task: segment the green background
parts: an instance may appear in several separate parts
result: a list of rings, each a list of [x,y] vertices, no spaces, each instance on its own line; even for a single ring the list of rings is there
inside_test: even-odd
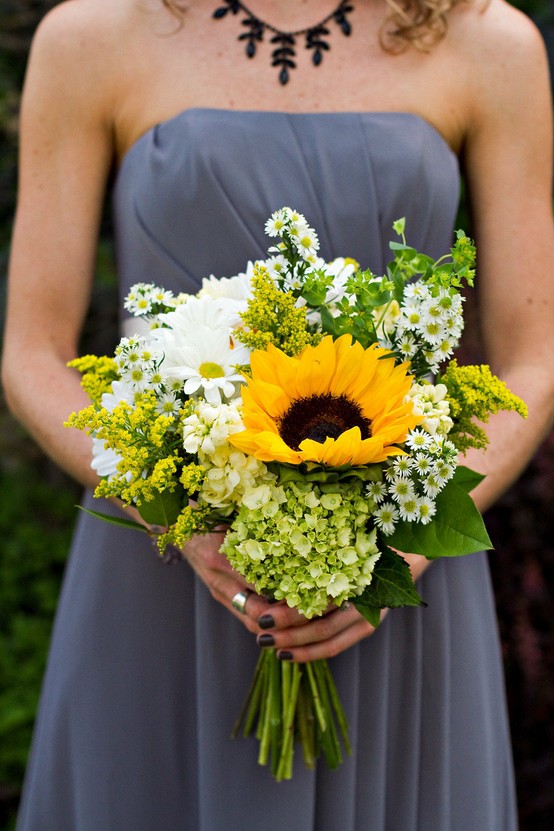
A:
[[[42,454],[9,414],[0,397],[0,829],[12,828],[25,764],[55,606],[80,490]],[[550,831],[554,826],[554,615],[554,547],[551,516],[554,499],[554,432],[542,445],[523,477],[487,516],[487,525],[497,551],[490,558],[495,588],[506,674],[520,805],[520,831]],[[41,16],[55,3],[48,0],[0,0],[0,314],[3,323],[6,283],[5,275],[16,190],[17,117],[20,91],[31,36]],[[116,292],[107,221],[99,251],[95,289],[83,341],[83,349],[100,353],[110,350],[116,339],[115,320]],[[550,0],[519,0],[513,3],[533,17],[540,26],[552,54],[554,50],[554,3]],[[469,343],[470,357],[478,358],[478,343]]]

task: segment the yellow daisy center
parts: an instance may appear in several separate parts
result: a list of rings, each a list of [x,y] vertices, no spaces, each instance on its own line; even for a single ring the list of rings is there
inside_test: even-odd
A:
[[[199,370],[200,375],[205,378],[210,379],[224,377],[225,373],[222,367],[218,364],[214,362],[205,362],[200,365]]]

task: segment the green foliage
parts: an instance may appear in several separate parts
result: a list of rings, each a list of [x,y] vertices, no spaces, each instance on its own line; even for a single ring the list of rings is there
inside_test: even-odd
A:
[[[424,604],[415,587],[409,566],[404,558],[389,548],[385,546],[374,568],[371,583],[364,590],[361,596],[356,599],[354,605],[374,627],[379,623],[381,609],[385,607],[396,608],[403,606],[420,606]]]
[[[0,538],[2,542],[0,573],[0,744],[0,783],[17,786],[22,778],[56,602],[69,541],[71,520],[74,514],[75,493],[68,489],[66,483],[54,485],[38,479],[32,468],[24,465],[15,472],[0,470],[0,490],[3,495],[0,505]]]
[[[472,472],[461,468],[460,477],[457,470],[453,478],[436,498],[437,518],[426,524],[400,522],[388,540],[392,546],[402,551],[420,554],[430,559],[443,556],[456,556],[479,552],[493,547],[481,516],[468,492],[469,488],[477,482],[478,473],[472,482]]]

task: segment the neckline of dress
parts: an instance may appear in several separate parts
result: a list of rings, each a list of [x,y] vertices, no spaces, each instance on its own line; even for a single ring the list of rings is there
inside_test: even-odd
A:
[[[159,128],[164,128],[183,119],[195,114],[211,114],[235,116],[260,116],[283,117],[288,119],[303,118],[321,118],[325,119],[347,117],[374,117],[393,116],[412,119],[416,120],[438,137],[441,142],[448,151],[457,158],[457,154],[440,131],[429,121],[419,114],[407,111],[397,110],[356,111],[352,110],[320,112],[291,112],[283,110],[233,109],[210,107],[189,107],[178,112],[174,115],[155,123],[134,140],[124,153],[118,165],[118,173],[120,173],[126,162],[136,148]]]

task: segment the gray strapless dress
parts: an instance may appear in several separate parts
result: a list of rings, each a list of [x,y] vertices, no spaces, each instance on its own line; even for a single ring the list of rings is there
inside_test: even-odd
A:
[[[331,662],[349,720],[355,754],[337,771],[306,771],[298,758],[293,781],[277,785],[256,762],[256,741],[228,738],[259,653],[253,637],[211,597],[186,564],[165,565],[157,559],[146,539],[83,515],[79,518],[59,608],[18,825],[19,831],[460,831],[516,831],[513,780],[500,655],[485,555],[434,563],[419,583],[428,608],[393,611],[374,635]],[[392,221],[406,215],[409,240],[435,257],[449,249],[458,200],[459,180],[456,157],[436,130],[414,114],[295,114],[195,109],[182,113],[144,134],[129,151],[119,172],[115,193],[118,256],[122,294],[136,281],[153,281],[175,291],[196,291],[204,275],[231,276],[268,249],[263,224],[273,210],[286,204],[300,210],[319,233],[324,258],[348,255],[379,272],[388,260]]]

